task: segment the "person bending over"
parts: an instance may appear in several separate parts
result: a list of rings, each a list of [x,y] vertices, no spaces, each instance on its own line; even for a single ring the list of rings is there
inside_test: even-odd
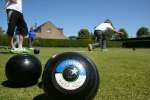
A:
[[[116,31],[112,24],[111,20],[108,19],[99,25],[95,27],[94,31],[94,35],[96,39],[96,43],[92,44],[88,44],[88,50],[91,51],[97,47],[99,47],[103,50],[102,51],[104,50],[105,51],[107,47],[106,40],[106,36],[105,32],[109,29],[116,33],[120,34],[124,34],[121,32]]]

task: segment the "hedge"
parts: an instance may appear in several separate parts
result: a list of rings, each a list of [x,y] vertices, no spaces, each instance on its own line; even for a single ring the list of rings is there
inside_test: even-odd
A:
[[[141,40],[150,40],[150,37],[141,37],[137,38],[129,38],[124,40],[136,40],[134,41]]]
[[[95,42],[90,39],[81,39],[77,40],[63,39],[37,39],[35,40],[34,40],[33,44],[34,46],[49,47],[87,47],[89,43],[93,43]],[[122,41],[109,41],[107,42],[108,46],[109,47],[122,47]],[[25,44],[27,45],[27,40]]]
[[[75,40],[67,39],[35,39],[33,42],[33,46],[48,47],[87,47],[89,43],[93,43],[95,42],[90,39],[79,39]],[[107,42],[108,46],[109,47],[121,47],[122,45],[122,41],[109,41]],[[0,39],[0,45],[2,46],[7,45],[7,38],[2,38],[4,39]],[[26,38],[24,44],[26,46],[28,46],[28,41]]]
[[[122,45],[123,47],[128,48],[150,48],[150,40],[127,40],[129,41],[124,41]]]
[[[64,39],[37,39],[35,40],[34,40],[33,44],[34,46],[49,47],[87,47],[88,44],[93,42],[91,41],[93,40],[87,39],[76,40]],[[25,42],[25,45],[27,45],[27,39]]]
[[[108,47],[117,47],[115,48],[119,47],[122,47],[122,41],[108,41],[107,43]]]
[[[0,46],[6,46],[8,42],[6,41],[8,41],[7,37],[0,37]]]

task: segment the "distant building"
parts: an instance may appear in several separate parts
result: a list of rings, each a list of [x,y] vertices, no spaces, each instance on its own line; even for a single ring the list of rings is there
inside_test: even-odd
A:
[[[35,29],[36,35],[37,38],[48,39],[65,39],[66,38],[63,32],[63,28],[57,28],[54,24],[49,21],[45,22],[45,23],[41,25],[36,27]]]

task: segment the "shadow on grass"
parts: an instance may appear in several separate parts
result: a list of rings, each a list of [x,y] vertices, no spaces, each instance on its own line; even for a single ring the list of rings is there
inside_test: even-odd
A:
[[[55,100],[49,97],[45,94],[41,94],[33,98],[33,100]]]
[[[0,54],[12,54],[10,52],[6,51],[0,51]]]
[[[44,92],[43,94],[39,94],[39,95],[33,98],[33,100],[55,100],[57,99],[52,99],[54,98],[47,96]],[[38,83],[37,86],[42,89],[43,87],[43,82],[42,81]],[[59,100],[60,100],[60,99],[59,98]]]
[[[1,84],[2,86],[10,88],[25,88],[30,87],[38,83],[36,82],[34,82],[30,84],[22,85],[13,83],[7,80],[5,82],[4,80]]]

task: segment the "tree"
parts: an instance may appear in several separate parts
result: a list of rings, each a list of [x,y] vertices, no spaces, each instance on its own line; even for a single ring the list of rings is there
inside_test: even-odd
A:
[[[90,38],[90,33],[88,29],[80,29],[80,31],[78,33],[78,38],[81,39],[85,39]]]
[[[4,31],[0,25],[0,34],[3,34],[4,32]]]
[[[1,39],[2,38],[4,34],[4,29],[3,31],[2,27],[0,27],[0,41]]]
[[[7,42],[6,43],[7,39],[7,35],[3,33],[5,32],[2,28],[1,26],[0,28],[0,43],[1,45],[5,45]]]
[[[127,39],[128,38],[128,34],[126,30],[124,28],[121,28],[120,30],[119,28],[119,32],[125,33],[119,36],[121,37],[119,38],[123,39]]]
[[[72,40],[76,40],[77,37],[75,36],[69,36],[68,38]]]
[[[136,34],[136,35],[138,38],[143,37],[145,37],[150,36],[149,29],[146,27],[143,27],[139,28],[139,29]]]

